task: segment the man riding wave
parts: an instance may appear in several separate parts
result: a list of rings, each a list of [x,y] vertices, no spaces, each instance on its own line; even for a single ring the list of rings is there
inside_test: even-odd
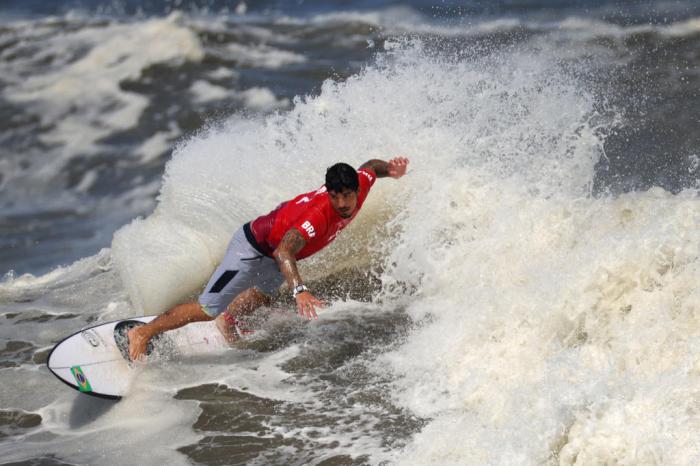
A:
[[[178,328],[191,322],[216,320],[217,327],[230,343],[237,339],[237,317],[250,313],[260,306],[271,304],[271,296],[285,281],[295,298],[299,315],[309,319],[317,318],[317,311],[325,304],[315,297],[304,284],[297,268],[297,262],[317,252],[332,242],[342,230],[355,218],[377,178],[390,177],[398,179],[406,173],[409,161],[401,156],[387,161],[373,159],[365,163],[357,170],[345,163],[338,163],[328,168],[324,185],[317,190],[302,194],[277,206],[274,210],[244,225],[234,233],[224,257],[196,302],[176,305],[145,325],[132,328],[128,333],[130,358],[135,361],[146,353],[148,342],[155,336],[166,331]]]

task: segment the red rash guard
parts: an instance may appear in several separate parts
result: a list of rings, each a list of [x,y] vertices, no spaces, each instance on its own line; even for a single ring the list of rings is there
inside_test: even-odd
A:
[[[332,242],[343,229],[356,217],[376,179],[376,175],[373,170],[365,168],[358,171],[359,184],[357,204],[355,210],[350,218],[344,219],[336,213],[331,204],[325,185],[315,191],[299,195],[293,199],[282,203],[269,213],[259,217],[244,226],[247,238],[256,249],[268,256],[275,250],[285,234],[291,228],[296,228],[302,235],[307,243],[296,256],[297,260],[305,258],[317,252]]]

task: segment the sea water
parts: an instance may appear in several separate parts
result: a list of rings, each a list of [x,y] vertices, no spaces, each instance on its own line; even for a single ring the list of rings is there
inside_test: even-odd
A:
[[[400,6],[385,2],[361,2],[340,8],[312,1],[293,8],[285,3],[72,3],[10,2],[0,10],[0,206],[1,321],[0,450],[3,461],[27,464],[697,464],[700,460],[700,314],[699,97],[700,10],[693,2],[619,4],[610,2],[434,5],[418,1]],[[59,383],[43,365],[54,343],[84,326],[137,315],[158,313],[197,294],[220,259],[234,229],[286,199],[322,185],[325,168],[340,160],[353,164],[397,155],[411,159],[409,173],[402,180],[379,179],[359,217],[328,250],[300,264],[312,292],[329,302],[315,323],[296,318],[287,292],[281,290],[275,305],[252,316],[258,333],[236,348],[203,356],[162,355],[139,367],[132,392],[118,404],[86,397]]]

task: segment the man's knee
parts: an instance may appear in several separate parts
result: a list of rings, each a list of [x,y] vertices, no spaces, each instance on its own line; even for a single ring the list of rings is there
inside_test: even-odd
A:
[[[228,311],[233,313],[240,312],[246,313],[251,312],[261,305],[265,305],[271,303],[271,298],[266,295],[257,288],[252,287],[240,293],[227,308]]]
[[[198,302],[195,302],[191,304],[196,307],[199,313],[202,316],[202,320],[209,321],[214,320],[216,316],[212,316],[212,314],[207,310],[206,306],[203,305]]]

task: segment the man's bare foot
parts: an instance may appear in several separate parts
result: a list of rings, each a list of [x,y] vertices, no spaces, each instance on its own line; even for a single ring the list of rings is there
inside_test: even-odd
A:
[[[142,326],[132,328],[127,332],[129,344],[129,356],[132,361],[136,361],[144,357],[147,350],[149,339],[142,335]]]

